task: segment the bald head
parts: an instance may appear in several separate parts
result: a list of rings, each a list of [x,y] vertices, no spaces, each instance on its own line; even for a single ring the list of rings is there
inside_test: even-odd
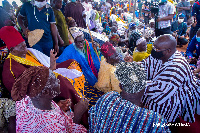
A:
[[[161,35],[163,36],[159,36],[154,43],[154,51],[152,50],[154,54],[151,55],[155,55],[155,54],[159,53],[161,54],[159,60],[160,58],[163,62],[163,63],[168,61],[169,58],[176,52],[176,48],[177,42],[175,38],[173,36],[169,35]],[[155,52],[156,49],[156,53]]]
[[[160,46],[158,47],[162,47],[167,49],[171,48],[170,49],[175,51],[176,49],[177,42],[175,38],[173,36],[169,35],[161,35],[163,36],[159,36],[156,40],[154,44],[155,45]]]

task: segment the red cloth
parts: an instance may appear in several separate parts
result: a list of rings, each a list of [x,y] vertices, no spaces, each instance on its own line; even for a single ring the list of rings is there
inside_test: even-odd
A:
[[[22,42],[24,41],[24,40],[19,32],[12,26],[6,26],[0,29],[0,37],[5,43],[8,49],[10,50],[11,47],[15,47],[16,46]]]
[[[101,47],[101,51],[103,55],[105,58],[109,57],[115,53],[116,53],[116,50],[115,49],[110,42],[105,42]]]
[[[182,123],[186,125],[189,125],[187,126],[182,126],[178,127],[178,133],[199,133],[200,131],[200,115],[195,114],[195,122],[193,123],[185,122],[180,116],[180,123]]]

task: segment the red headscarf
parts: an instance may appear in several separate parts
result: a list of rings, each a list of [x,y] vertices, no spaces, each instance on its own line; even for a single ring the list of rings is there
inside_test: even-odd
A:
[[[110,42],[105,42],[101,47],[101,52],[105,58],[109,57],[115,53],[116,53],[116,50],[115,49]]]
[[[0,30],[0,37],[5,43],[8,49],[12,48],[10,47],[14,47],[16,46],[22,42],[24,41],[24,40],[19,32],[12,26],[4,26],[6,27],[2,27]]]

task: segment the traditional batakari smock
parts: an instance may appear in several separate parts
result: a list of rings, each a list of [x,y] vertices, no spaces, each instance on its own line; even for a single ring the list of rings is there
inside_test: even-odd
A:
[[[80,132],[83,133],[88,131],[81,125],[73,123],[73,114],[72,112],[68,114],[68,112],[66,113],[64,113],[56,103],[52,101],[51,105],[52,109],[53,110],[41,110],[35,107],[34,106],[28,95],[27,97],[26,97],[20,101],[17,101],[16,104],[16,131],[22,133],[22,132],[37,133],[41,132],[48,133],[56,133],[61,132],[65,133],[65,132],[69,133],[76,132],[76,133]]]
[[[122,99],[119,93],[112,91],[113,92],[109,92],[104,95],[97,101],[96,105],[91,108],[89,112],[90,113],[89,124],[89,131],[90,133],[103,132],[124,132],[122,133],[129,132],[146,132],[150,133],[161,132],[170,132],[169,128],[165,125],[166,121],[162,116],[157,113],[147,109],[139,107],[129,101]]]
[[[168,61],[163,64],[161,60],[154,59],[152,56],[149,56],[143,63],[145,70],[147,74],[147,79],[152,80],[148,82],[146,88],[145,93],[142,99],[144,105],[149,109],[159,113],[165,118],[166,118],[168,122],[174,122],[180,115],[185,121],[194,122],[195,120],[194,115],[195,113],[200,114],[200,107],[199,103],[200,93],[196,79],[191,71],[190,67],[186,59],[180,53],[176,51],[169,59]]]

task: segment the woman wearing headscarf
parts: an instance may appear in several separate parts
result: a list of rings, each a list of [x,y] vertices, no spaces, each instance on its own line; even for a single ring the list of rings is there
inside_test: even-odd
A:
[[[86,99],[81,101],[75,105],[74,112],[70,111],[66,113],[60,109],[60,108],[53,100],[53,98],[59,95],[60,91],[60,85],[59,81],[51,70],[46,67],[42,66],[37,66],[39,67],[34,66],[24,71],[22,75],[17,79],[13,86],[11,93],[12,98],[16,101],[16,132],[70,132],[88,132],[82,125],[79,125],[81,117],[88,107],[88,100]],[[70,99],[66,104],[66,110],[70,110]],[[74,114],[74,119],[73,117]]]
[[[100,66],[99,72],[98,75],[98,81],[95,85],[94,87],[95,87],[99,90],[105,93],[112,91],[121,92],[121,90],[119,86],[119,82],[117,78],[115,76],[114,71],[115,73],[117,62],[118,64],[120,60],[119,55],[116,51],[114,47],[113,47],[111,43],[107,42],[101,46],[101,52],[105,58],[105,59],[101,61]]]

